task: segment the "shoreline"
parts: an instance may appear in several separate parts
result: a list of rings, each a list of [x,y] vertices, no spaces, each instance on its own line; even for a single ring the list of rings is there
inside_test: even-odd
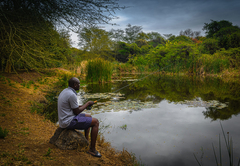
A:
[[[50,138],[52,137],[57,127],[54,123],[49,120],[43,115],[36,113],[41,110],[32,110],[32,103],[46,103],[48,102],[45,97],[47,91],[51,89],[54,83],[58,81],[61,74],[71,75],[73,73],[62,70],[57,70],[54,75],[48,75],[44,74],[42,75],[36,72],[22,73],[17,75],[13,74],[8,75],[1,73],[0,84],[1,97],[0,104],[1,111],[0,114],[0,125],[3,130],[6,129],[8,132],[5,138],[0,139],[0,165],[57,165],[135,165],[139,165],[139,164],[134,155],[123,149],[122,151],[118,151],[112,147],[110,143],[105,141],[103,136],[100,134],[97,141],[97,150],[102,154],[102,158],[96,158],[88,154],[83,150],[61,150],[49,143]],[[19,78],[24,77],[24,82]]]

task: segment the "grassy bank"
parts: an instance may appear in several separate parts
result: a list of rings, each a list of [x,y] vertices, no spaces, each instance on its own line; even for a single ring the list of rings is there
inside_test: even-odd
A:
[[[52,90],[53,87],[59,82],[65,82],[66,78],[74,74],[65,70],[54,69],[50,71],[43,71],[39,73],[35,72],[18,72],[18,75],[14,74],[7,74],[1,73],[0,82],[0,90],[1,94],[0,99],[0,126],[2,130],[7,132],[0,140],[0,165],[78,165],[138,165],[135,157],[130,153],[125,150],[117,151],[113,148],[112,148],[110,143],[105,141],[101,134],[98,138],[97,143],[97,148],[103,156],[100,158],[95,158],[83,151],[79,150],[61,150],[49,143],[49,139],[53,136],[57,126],[43,115],[42,108],[44,105],[48,105],[49,101],[46,97],[47,92]],[[32,107],[34,103],[38,106]]]

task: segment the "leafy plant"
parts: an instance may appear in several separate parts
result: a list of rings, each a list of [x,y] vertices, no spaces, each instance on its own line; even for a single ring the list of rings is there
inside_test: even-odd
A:
[[[5,138],[7,135],[9,131],[6,129],[3,130],[1,126],[0,128],[0,138]]]
[[[44,154],[44,156],[49,157],[51,153],[52,149],[49,148],[46,154]]]
[[[119,127],[122,129],[125,130],[127,129],[127,124],[125,124]]]

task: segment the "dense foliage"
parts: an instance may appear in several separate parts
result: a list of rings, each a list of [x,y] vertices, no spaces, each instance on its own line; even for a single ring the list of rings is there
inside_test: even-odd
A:
[[[239,70],[240,38],[240,28],[230,22],[225,20],[217,21],[211,20],[211,22],[203,24],[203,28],[206,32],[206,37],[200,36],[200,31],[192,31],[191,29],[181,30],[178,36],[167,34],[162,35],[157,32],[144,33],[142,26],[128,24],[124,30],[120,29],[111,29],[109,32],[98,27],[99,23],[107,23],[114,18],[114,11],[125,8],[119,6],[116,0],[89,1],[81,0],[62,0],[58,1],[54,0],[42,0],[38,1],[22,0],[2,0],[0,3],[0,52],[1,56],[0,63],[1,71],[10,72],[14,69],[36,69],[49,67],[74,66],[79,66],[83,60],[90,61],[99,58],[115,63],[126,64],[140,71],[150,71],[163,70],[174,73],[182,72],[192,74],[219,73],[229,70]],[[75,30],[78,34],[80,49],[71,48],[70,30]],[[58,28],[63,25],[64,28]]]
[[[192,74],[220,73],[229,70],[239,69],[240,39],[240,28],[237,26],[233,26],[232,23],[224,20],[218,22],[211,20],[211,22],[204,25],[202,30],[206,30],[206,37],[200,36],[200,32],[189,29],[180,32],[179,36],[172,35],[170,34],[162,36],[157,32],[145,33],[142,30],[141,26],[135,26],[127,25],[125,31],[120,29],[107,32],[99,28],[98,31],[108,35],[109,39],[105,41],[110,48],[105,52],[105,55],[107,51],[108,56],[112,56],[117,61],[123,63],[127,63],[138,68],[141,71],[152,70],[150,71],[162,70],[174,73],[182,72]],[[87,53],[95,54],[94,51],[89,50]],[[98,56],[104,57],[101,52]],[[85,56],[89,58],[91,56]]]
[[[0,43],[1,47],[0,51],[1,57],[1,68],[7,72],[11,72],[11,69],[19,69],[23,68],[30,69],[34,69],[59,66],[64,62],[73,60],[69,55],[71,51],[69,40],[69,36],[65,37],[61,36],[59,31],[55,29],[61,25],[62,25],[66,28],[76,30],[85,25],[94,25],[100,23],[107,23],[115,17],[113,11],[124,8],[119,6],[116,0],[87,1],[83,0],[62,0],[58,1],[54,0],[40,0],[36,1],[28,0],[0,0]]]

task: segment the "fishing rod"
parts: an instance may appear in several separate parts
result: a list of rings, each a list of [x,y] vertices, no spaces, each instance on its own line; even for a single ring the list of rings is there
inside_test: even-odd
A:
[[[122,87],[112,92],[113,93],[115,93],[133,84],[146,78],[149,77],[149,76],[161,71],[162,70],[167,67],[171,66],[172,64],[169,65],[164,67],[163,67],[160,69],[147,75],[146,76],[136,80],[137,81],[133,81],[132,83]],[[99,99],[94,101],[94,105],[95,104],[104,97],[100,97]],[[93,105],[90,106],[89,107],[88,105],[87,110],[91,110],[91,109]]]

